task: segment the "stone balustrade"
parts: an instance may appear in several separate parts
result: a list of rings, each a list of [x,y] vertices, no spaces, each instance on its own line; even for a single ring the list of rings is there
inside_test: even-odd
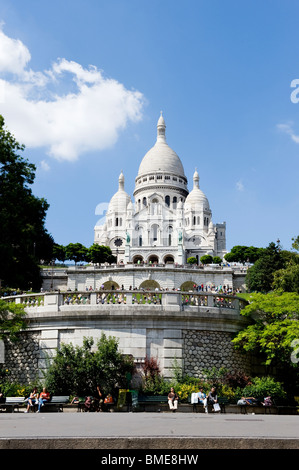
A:
[[[98,290],[100,291],[62,292],[49,292],[30,294],[26,294],[2,297],[8,302],[13,302],[24,305],[28,309],[50,308],[59,311],[62,306],[72,306],[76,307],[89,305],[95,307],[102,308],[106,305],[135,306],[141,307],[146,305],[176,308],[181,311],[196,308],[203,310],[211,308],[231,309],[239,312],[247,302],[235,296],[219,293],[204,292],[154,291],[132,290]]]

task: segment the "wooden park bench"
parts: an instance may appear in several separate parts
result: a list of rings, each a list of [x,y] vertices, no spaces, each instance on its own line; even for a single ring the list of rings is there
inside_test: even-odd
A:
[[[10,412],[14,412],[15,410],[19,411],[20,406],[24,405],[25,403],[25,397],[6,397],[4,403],[0,403],[0,409],[4,409],[6,411]]]
[[[138,398],[138,408],[139,406],[143,408],[143,411],[146,411],[146,406],[149,405],[163,404],[168,403],[168,396],[159,395],[149,396],[143,395],[139,395]]]
[[[259,408],[263,408],[265,414],[268,410],[270,414],[271,413],[271,409],[277,409],[277,408],[273,400],[273,404],[270,406],[262,406],[263,398],[259,397],[250,404],[238,404],[241,414],[247,414],[249,409],[251,410]]]
[[[59,412],[63,412],[63,408],[65,404],[69,403],[69,396],[57,396],[53,395],[49,401],[44,403],[44,406],[40,408],[42,409],[40,410],[54,408]],[[34,404],[35,409],[38,405],[39,404]]]
[[[218,397],[218,403],[220,407],[220,411],[221,413],[225,413],[226,411],[226,405],[230,404],[229,403],[229,400],[225,397]],[[204,408],[204,406],[202,402],[197,402],[199,403],[192,403],[193,411],[194,412],[198,412],[198,408],[201,410],[205,409]],[[208,412],[213,412],[213,405],[209,404],[208,405]],[[189,397],[188,402],[191,403],[191,398],[190,399]]]
[[[229,405],[229,401],[228,398],[224,397],[219,397],[218,400],[219,406],[220,404],[221,413],[226,413],[226,405]]]

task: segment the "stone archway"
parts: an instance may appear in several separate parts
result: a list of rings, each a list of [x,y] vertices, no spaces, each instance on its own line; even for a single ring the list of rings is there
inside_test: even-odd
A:
[[[111,280],[112,281],[107,281],[102,284],[101,287],[102,288],[104,289],[102,290],[114,290],[119,289],[120,286],[116,282]]]
[[[164,263],[167,264],[167,263],[172,264],[174,263],[174,257],[171,255],[166,255],[164,258]]]
[[[142,255],[135,255],[133,258],[133,264],[139,264],[144,262]]]
[[[160,286],[158,282],[154,280],[146,280],[142,282],[139,287],[141,289],[151,290],[155,290],[156,288],[160,289]]]
[[[157,264],[159,263],[159,259],[158,256],[153,254],[154,255],[150,255],[148,258],[148,263],[151,264]]]
[[[185,282],[180,286],[180,290],[183,291],[193,291],[194,289],[194,284],[197,284],[195,282],[191,281],[187,281]]]

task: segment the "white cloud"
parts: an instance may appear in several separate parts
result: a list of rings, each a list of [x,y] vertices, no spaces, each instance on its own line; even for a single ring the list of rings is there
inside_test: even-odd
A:
[[[18,75],[23,73],[25,68],[31,57],[30,53],[27,47],[19,40],[14,39],[10,38],[4,34],[2,30],[0,30],[0,72],[8,72],[13,73]]]
[[[129,121],[136,122],[141,119],[144,102],[144,96],[139,92],[126,89],[124,85],[113,79],[105,78],[102,72],[93,66],[86,68],[75,62],[64,59],[59,59],[47,70],[35,72],[28,68],[31,57],[29,50],[21,41],[9,38],[0,29],[0,70],[1,110],[8,128],[16,137],[18,141],[23,143],[28,147],[46,147],[48,155],[58,159],[73,161],[88,151],[99,151],[112,146],[117,140],[120,131],[125,128]]]
[[[50,169],[50,167],[48,163],[44,160],[42,160],[41,163],[41,169],[44,171],[49,171]]]
[[[241,180],[240,180],[236,183],[236,187],[238,191],[244,191],[244,186]]]
[[[299,144],[299,135],[296,135],[294,132],[293,127],[293,123],[288,123],[290,124],[278,124],[277,127],[279,130],[291,136],[291,138],[294,142]]]

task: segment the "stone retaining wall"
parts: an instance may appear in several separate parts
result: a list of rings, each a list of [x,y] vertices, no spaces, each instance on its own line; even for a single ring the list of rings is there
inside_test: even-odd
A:
[[[231,373],[239,371],[250,373],[250,361],[249,357],[236,350],[231,342],[233,336],[230,332],[214,331],[192,330],[183,330],[183,354],[184,372],[188,375],[193,377],[204,378],[203,370],[215,367],[219,369],[224,368],[228,369]]]
[[[28,384],[35,381],[39,374],[38,367],[38,363],[40,355],[39,342],[40,332],[25,332],[20,334],[18,342],[12,342],[6,339],[4,340],[5,348],[5,361],[4,368],[8,369],[9,373],[9,378],[12,382],[16,382],[22,384]]]

